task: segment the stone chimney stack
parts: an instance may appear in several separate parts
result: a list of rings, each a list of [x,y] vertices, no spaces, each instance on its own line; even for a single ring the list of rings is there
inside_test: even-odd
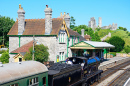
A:
[[[17,11],[18,15],[18,35],[22,35],[25,29],[25,12],[21,6],[21,4],[19,4],[19,10]]]
[[[85,37],[84,36],[84,29],[81,29],[81,36]]]
[[[64,19],[68,28],[70,28],[70,17],[68,12],[66,15],[64,11],[64,17],[65,15]]]
[[[50,35],[50,34],[52,30],[52,9],[47,7],[49,6],[47,4],[46,7],[44,11],[45,13],[45,35]]]
[[[100,16],[98,21],[99,27],[102,27],[102,18]]]

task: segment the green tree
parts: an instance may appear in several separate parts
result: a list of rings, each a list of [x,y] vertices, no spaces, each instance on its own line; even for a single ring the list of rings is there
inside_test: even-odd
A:
[[[9,54],[7,50],[6,52],[2,53],[1,58],[0,56],[0,60],[4,65],[4,63],[8,63],[9,61]]]
[[[122,30],[127,31],[127,29],[123,27],[118,27],[118,29]]]
[[[74,29],[75,25],[75,20],[73,16],[71,16],[70,21],[70,28],[73,29]]]
[[[110,38],[107,42],[115,46],[115,48],[110,50],[112,51],[110,52],[120,52],[124,47],[125,41],[121,38],[117,36],[114,36]]]
[[[34,57],[35,61],[37,61],[41,62],[48,61],[49,57],[48,59],[49,54],[48,51],[48,47],[47,47],[42,44],[38,45],[35,45],[34,50],[35,50],[34,55],[35,59]],[[33,47],[32,47],[28,50],[31,52],[27,52],[24,57],[26,61],[27,60],[32,60],[33,51]]]
[[[130,46],[126,45],[128,46],[124,46],[126,47],[124,49],[126,53],[130,53]]]
[[[7,46],[8,46],[9,41],[8,43],[9,40],[9,37],[7,35],[9,31],[12,27],[15,22],[14,20],[8,17],[2,16],[0,16],[0,45],[3,44]]]
[[[80,26],[76,26],[73,30],[79,32],[77,33],[81,34],[81,29],[84,29],[86,31],[84,33],[88,35],[90,35],[92,41],[100,41],[100,38],[97,32],[93,33],[95,32],[92,30],[93,29],[85,25],[78,25]]]

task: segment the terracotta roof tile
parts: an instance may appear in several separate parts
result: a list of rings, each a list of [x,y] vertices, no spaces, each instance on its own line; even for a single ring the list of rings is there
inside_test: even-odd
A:
[[[22,35],[44,35],[45,33],[45,19],[25,19],[25,30]],[[54,18],[56,19],[52,19],[52,30],[51,35],[57,35],[58,34],[58,30],[61,28],[63,21],[63,19],[59,18]],[[17,20],[9,32],[8,35],[17,35],[18,33],[18,22]]]
[[[85,35],[84,38],[86,39],[90,39],[91,38],[90,35]]]
[[[33,41],[30,42],[22,46],[11,52],[12,53],[16,53],[25,52],[29,52],[29,48],[33,46]]]
[[[22,35],[45,35],[45,19],[25,19],[25,30]],[[52,21],[52,31],[50,35],[58,35],[60,29],[61,29],[63,22],[63,18],[53,18]],[[17,20],[9,32],[8,35],[18,35],[18,22]],[[72,30],[68,28],[68,30],[69,34],[75,36],[73,35],[78,36],[79,36],[81,41],[86,39],[84,38],[79,34],[76,32],[75,32]]]

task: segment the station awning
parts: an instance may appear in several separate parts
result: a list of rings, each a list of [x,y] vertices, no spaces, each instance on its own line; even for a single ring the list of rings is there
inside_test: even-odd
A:
[[[78,43],[76,43],[76,44],[71,46],[70,48],[73,49],[100,49],[109,48],[113,48],[116,47],[110,44],[105,42],[101,42],[91,41],[82,41]]]

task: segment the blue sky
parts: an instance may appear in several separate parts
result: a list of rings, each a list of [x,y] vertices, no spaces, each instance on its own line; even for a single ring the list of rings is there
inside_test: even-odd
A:
[[[81,25],[83,24],[88,25],[88,21],[89,21],[91,17],[95,17],[97,25],[98,23],[98,17],[102,17],[102,26],[105,26],[113,23],[117,23],[119,28],[119,26],[126,27],[130,32],[130,0],[1,0],[0,3],[0,15],[5,16],[7,16],[13,18],[15,21],[17,17],[18,17],[17,12],[19,8],[19,4],[21,4],[26,13],[25,14],[25,18],[28,19],[38,19],[43,18],[45,17],[44,10],[47,4],[53,10],[52,17],[54,18],[58,18],[56,17],[60,16],[60,12],[64,12],[68,13],[76,19],[76,25]]]

